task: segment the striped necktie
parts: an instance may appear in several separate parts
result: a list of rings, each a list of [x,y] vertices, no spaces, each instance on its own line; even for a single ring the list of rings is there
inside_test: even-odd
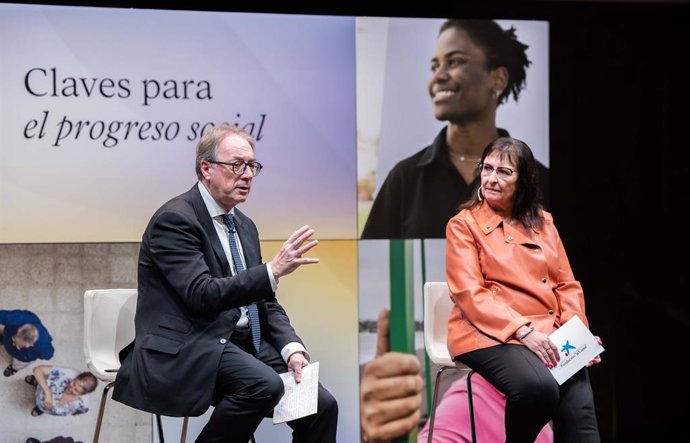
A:
[[[233,215],[229,213],[224,216],[224,220],[229,230],[228,235],[229,244],[233,263],[235,268],[236,274],[242,273],[245,269],[239,253],[239,248],[235,236],[235,229]],[[252,335],[252,341],[255,349],[258,353],[260,346],[260,325],[257,304],[252,302],[247,308],[249,319],[250,330]]]

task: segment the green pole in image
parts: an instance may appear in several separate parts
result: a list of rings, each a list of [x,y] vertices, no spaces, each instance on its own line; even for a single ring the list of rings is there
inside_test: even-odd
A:
[[[427,415],[429,415],[431,410],[432,400],[431,366],[431,362],[425,348],[424,357],[424,367],[426,394],[426,406]],[[421,289],[423,294],[423,287],[427,280],[426,277],[426,263],[425,244],[425,240],[421,239],[420,243],[421,251]],[[422,313],[422,318],[425,318],[425,312]]]
[[[413,281],[413,247],[412,240],[406,240],[392,239],[389,245],[390,275],[390,324],[389,335],[391,351],[408,353],[416,355],[415,346],[414,292]],[[414,428],[407,436],[396,439],[394,443],[413,443],[417,441],[417,428]]]

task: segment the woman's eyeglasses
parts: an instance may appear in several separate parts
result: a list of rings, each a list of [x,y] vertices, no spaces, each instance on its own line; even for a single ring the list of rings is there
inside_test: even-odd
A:
[[[478,166],[482,176],[488,177],[495,171],[498,179],[504,181],[509,179],[515,172],[513,169],[506,167],[495,167],[489,164],[481,163]]]

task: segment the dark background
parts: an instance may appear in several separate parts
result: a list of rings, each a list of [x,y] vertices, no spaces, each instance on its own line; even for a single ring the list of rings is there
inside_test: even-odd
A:
[[[484,18],[497,19],[534,19],[550,21],[550,122],[550,130],[551,208],[574,270],[584,289],[592,331],[604,339],[603,363],[590,370],[603,442],[690,442],[690,362],[685,353],[690,347],[690,291],[684,278],[690,275],[690,231],[685,213],[689,210],[690,138],[683,133],[690,124],[688,77],[690,70],[690,2],[589,2],[543,1],[481,2],[456,0],[447,2],[429,1],[410,6],[357,5],[242,2],[218,6],[205,1],[191,3],[106,1],[102,2],[43,2],[39,3],[146,8],[345,15]]]

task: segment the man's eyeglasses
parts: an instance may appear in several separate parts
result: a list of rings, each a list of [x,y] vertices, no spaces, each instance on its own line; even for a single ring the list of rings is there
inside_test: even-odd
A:
[[[220,161],[208,160],[208,164],[209,163],[224,165],[230,167],[231,171],[238,176],[244,174],[247,167],[249,167],[253,176],[257,176],[261,171],[263,167],[261,163],[255,162],[251,162],[237,161],[229,163]]]
[[[478,166],[480,171],[481,171],[481,175],[486,176],[490,176],[492,172],[496,171],[497,178],[504,181],[509,179],[515,172],[513,169],[506,167],[495,167],[489,164],[480,163]]]

